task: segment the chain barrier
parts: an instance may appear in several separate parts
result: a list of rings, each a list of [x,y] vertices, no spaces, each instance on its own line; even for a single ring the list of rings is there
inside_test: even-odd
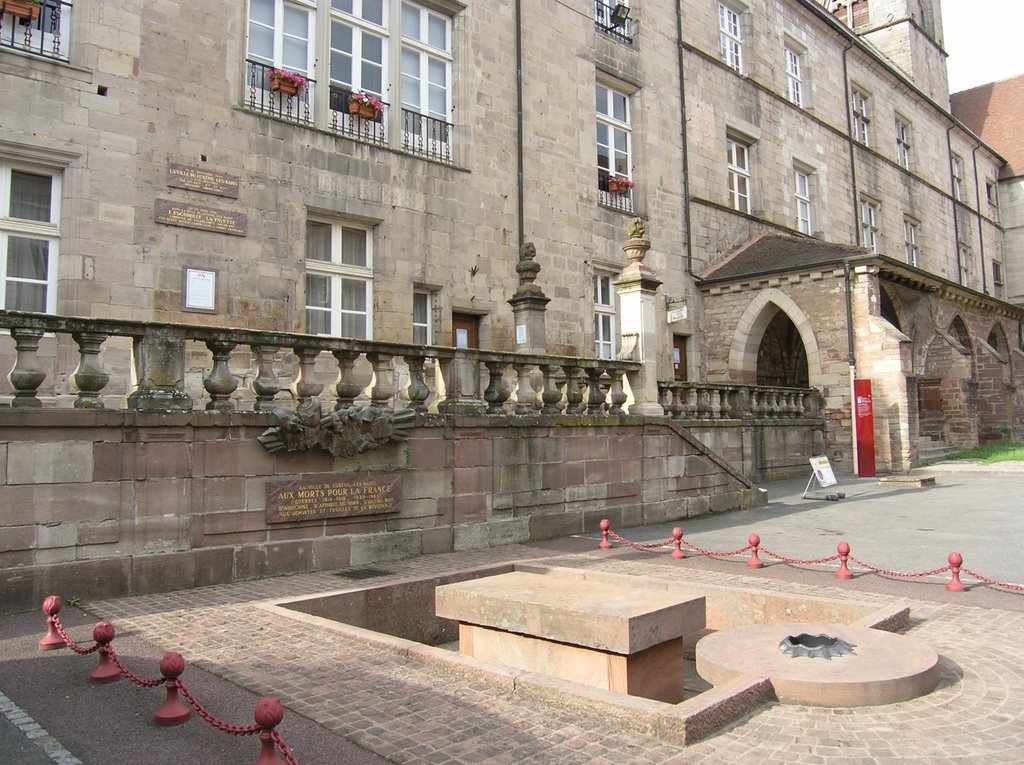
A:
[[[90,679],[99,682],[115,680],[122,674],[132,682],[143,687],[167,686],[169,698],[153,718],[158,725],[172,725],[188,720],[188,708],[176,701],[178,691],[196,713],[216,729],[232,735],[245,736],[260,734],[262,753],[256,764],[280,762],[274,750],[280,751],[287,765],[299,765],[299,761],[287,746],[276,727],[283,718],[283,708],[278,700],[268,697],[260,697],[255,713],[256,725],[240,726],[225,723],[208,711],[192,694],[179,676],[184,670],[184,661],[179,654],[169,652],[165,654],[160,666],[161,676],[153,679],[143,678],[133,672],[121,661],[111,643],[115,635],[114,627],[106,622],[98,622],[93,633],[95,645],[87,648],[75,642],[63,626],[58,615],[63,606],[58,596],[49,596],[45,599],[42,611],[47,614],[47,635],[38,642],[41,649],[68,647],[77,654],[84,655],[100,652],[100,667],[90,673]],[[117,668],[117,673],[108,667],[111,663]]]
[[[716,558],[734,557],[750,551],[751,555],[746,566],[755,569],[763,565],[758,558],[759,552],[783,563],[795,565],[817,565],[840,561],[840,568],[835,577],[842,579],[853,578],[853,574],[847,569],[847,560],[878,575],[900,579],[911,579],[933,577],[950,572],[953,579],[945,586],[948,591],[961,591],[966,589],[958,579],[961,573],[988,585],[1015,592],[1024,592],[1024,586],[1006,583],[986,577],[962,566],[962,556],[955,552],[949,554],[949,565],[927,571],[917,572],[903,572],[874,566],[851,555],[849,546],[845,541],[838,544],[838,554],[814,559],[798,559],[779,554],[760,546],[760,536],[751,533],[747,546],[728,551],[714,551],[703,548],[685,539],[680,528],[673,529],[673,539],[652,543],[640,543],[629,540],[610,530],[610,521],[606,519],[600,522],[602,538],[599,548],[610,548],[609,538],[639,550],[654,550],[675,544],[674,558],[684,558],[679,548],[683,546],[699,554]]]

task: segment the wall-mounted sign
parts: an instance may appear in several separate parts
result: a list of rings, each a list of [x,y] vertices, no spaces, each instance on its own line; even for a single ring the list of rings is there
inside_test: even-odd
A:
[[[688,309],[686,305],[680,308],[669,310],[667,316],[667,323],[673,323],[688,318]]]
[[[236,176],[225,173],[216,172],[205,168],[169,163],[167,184],[169,187],[185,189],[213,195],[235,199],[239,199],[239,191],[240,179]]]
[[[370,474],[365,476],[324,474],[286,482],[267,482],[267,522],[273,523],[316,520],[330,518],[381,514],[398,512],[401,504],[401,475]]]
[[[209,269],[201,269],[186,267],[184,271],[183,300],[183,308],[188,311],[209,312],[216,312],[216,289],[217,271]]]
[[[158,198],[155,204],[155,220],[159,223],[237,236],[247,236],[247,216],[243,213],[205,207]]]

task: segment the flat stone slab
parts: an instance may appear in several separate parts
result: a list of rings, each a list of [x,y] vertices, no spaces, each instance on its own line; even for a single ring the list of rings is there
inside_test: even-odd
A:
[[[457,621],[625,655],[633,654],[705,627],[705,597],[694,597],[691,591],[675,592],[667,588],[653,588],[623,581],[603,582],[556,574],[514,572],[436,587],[435,592],[436,614]]]
[[[768,677],[780,702],[821,706],[850,707],[886,704],[913,699],[933,691],[939,680],[938,655],[930,646],[910,637],[854,625],[791,623],[756,625],[718,632],[701,639],[696,646],[696,667],[701,677],[717,686],[738,679],[752,680]],[[854,646],[854,653],[829,659],[805,656],[791,656],[780,650],[779,644],[788,637],[801,634],[836,636]]]
[[[922,487],[935,485],[936,481],[935,476],[929,475],[897,475],[883,477],[879,479],[879,485],[893,485],[915,487]]]

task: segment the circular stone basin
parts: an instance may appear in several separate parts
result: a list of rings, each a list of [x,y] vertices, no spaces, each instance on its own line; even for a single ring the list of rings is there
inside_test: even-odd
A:
[[[701,677],[716,686],[737,678],[752,680],[768,677],[780,702],[822,706],[848,707],[887,704],[912,699],[933,691],[939,679],[938,656],[934,650],[913,638],[859,626],[784,623],[756,625],[716,632],[702,638],[696,645],[696,668]],[[804,634],[837,637],[853,646],[853,653],[828,659],[808,656],[790,656],[780,650],[780,643],[788,637]]]

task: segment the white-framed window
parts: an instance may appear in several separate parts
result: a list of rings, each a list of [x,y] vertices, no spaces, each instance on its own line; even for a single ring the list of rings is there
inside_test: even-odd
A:
[[[808,235],[812,233],[812,204],[811,173],[801,168],[794,168],[794,198],[797,230]]]
[[[720,52],[722,61],[733,70],[743,73],[743,35],[742,22],[743,13],[730,5],[719,3],[719,10]]]
[[[306,226],[306,333],[358,339],[372,339],[372,230],[354,223],[309,219]]]
[[[414,290],[413,295],[412,334],[413,345],[433,345],[432,328],[432,316],[433,302],[431,293],[424,290]]]
[[[615,292],[612,275],[597,273],[593,278],[594,305],[595,349],[598,358],[607,359],[614,358],[616,351],[616,307]]]
[[[3,289],[0,295],[0,309],[53,313],[56,309],[56,289],[58,268],[61,176],[59,172],[0,161],[0,253],[3,265]]]
[[[452,161],[452,18],[431,8],[408,0],[248,0],[246,105],[252,109],[323,128],[355,139],[397,148],[442,161]],[[272,93],[268,74],[275,67],[302,75],[309,80],[297,94]],[[351,110],[350,94],[359,92],[384,103],[374,117]]]
[[[802,107],[804,103],[803,58],[803,53],[788,44],[785,49],[786,76],[787,80],[786,93],[788,100],[795,105]]]
[[[986,180],[986,197],[989,205],[991,218],[999,222],[999,206],[998,185],[994,180]]]
[[[598,185],[601,192],[603,201],[619,206],[630,201],[631,193],[620,194],[609,193],[609,177],[623,178],[632,181],[632,167],[631,148],[632,142],[630,97],[626,94],[599,82],[596,86],[596,134]]]
[[[969,279],[971,255],[971,248],[966,244],[962,242],[958,244],[959,256],[959,270],[958,279],[961,286],[967,287],[969,283]]]
[[[726,141],[727,155],[727,194],[729,206],[736,210],[749,214],[751,210],[750,189],[751,178],[750,165],[750,144],[738,138],[728,136]]]
[[[919,223],[905,217],[904,222],[905,254],[906,263],[917,268],[919,259],[919,240],[920,236]]]
[[[991,264],[992,266],[992,275],[994,286],[1002,286],[1004,281],[1002,265],[1000,261],[993,260]]]
[[[851,91],[851,106],[853,133],[854,139],[867,146],[871,146],[871,136],[870,125],[871,119],[870,96],[854,87]]]
[[[871,200],[863,199],[860,204],[861,245],[876,254],[880,254],[879,204]]]
[[[951,164],[953,188],[953,194],[956,201],[964,201],[964,162],[962,157],[957,154],[952,154]]]
[[[911,163],[911,127],[910,123],[898,117],[895,124],[896,135],[897,157],[898,164],[905,169],[910,169]]]

